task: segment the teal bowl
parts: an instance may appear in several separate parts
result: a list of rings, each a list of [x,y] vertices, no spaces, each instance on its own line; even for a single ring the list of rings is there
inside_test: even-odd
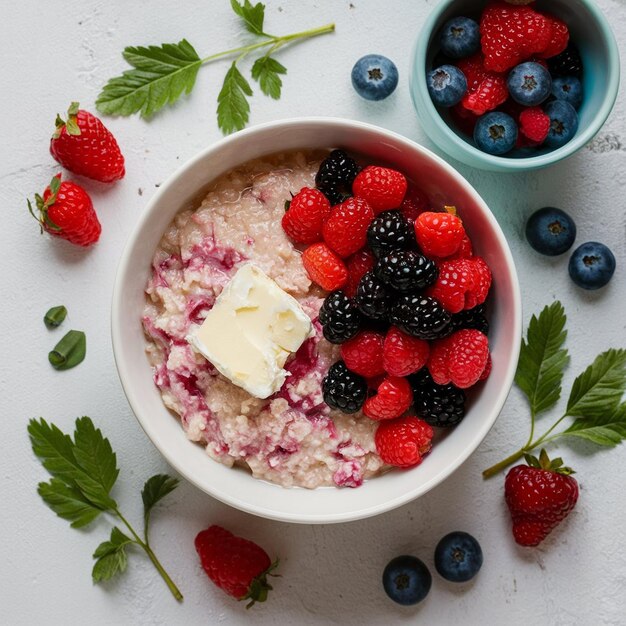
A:
[[[620,70],[619,54],[614,35],[604,15],[592,0],[538,0],[536,7],[562,19],[569,27],[571,40],[578,46],[583,62],[583,103],[579,110],[579,127],[577,133],[569,142],[557,149],[546,148],[518,150],[508,156],[494,156],[481,151],[473,145],[473,140],[455,128],[446,110],[434,107],[426,87],[426,71],[432,68],[433,60],[439,51],[437,36],[444,23],[453,17],[462,15],[477,18],[487,2],[483,0],[442,0],[431,12],[423,26],[412,52],[410,76],[410,91],[414,106],[422,126],[432,141],[450,156],[473,167],[494,171],[509,172],[534,170],[554,164],[572,155],[590,141],[602,127],[612,109],[618,93]]]

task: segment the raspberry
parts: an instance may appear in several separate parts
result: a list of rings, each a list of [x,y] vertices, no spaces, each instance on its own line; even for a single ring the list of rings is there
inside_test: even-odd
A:
[[[341,288],[346,282],[348,277],[348,272],[341,258],[336,255],[325,243],[316,243],[308,247],[302,254],[302,261],[305,269],[310,279],[326,290],[331,291]]]
[[[433,429],[424,421],[412,416],[408,416],[401,419],[380,423],[375,434],[375,441],[376,449],[383,462],[394,466],[406,468],[419,465],[432,448]]]
[[[540,56],[544,58],[554,57],[564,51],[567,47],[569,40],[569,31],[567,26],[564,22],[553,16],[549,15],[543,15],[549,21],[552,28],[550,41],[548,45],[544,50],[540,52]]]
[[[474,257],[467,262],[472,265],[474,276],[474,283],[472,289],[466,294],[465,309],[472,309],[478,305],[482,304],[486,299],[491,285],[492,279],[491,271],[485,261],[480,257]]]
[[[453,254],[448,256],[443,259],[432,254],[430,258],[439,265],[445,261],[449,261],[461,259],[470,259],[473,255],[473,249],[471,241],[466,234],[463,238],[460,245],[458,250]]]
[[[407,191],[407,180],[403,174],[393,169],[371,165],[364,168],[355,178],[352,188],[354,195],[365,199],[376,214],[382,211],[399,207]]]
[[[356,252],[365,245],[367,230],[374,217],[374,213],[368,203],[361,198],[349,198],[332,209],[322,228],[323,239],[329,247],[342,257],[346,257]]]
[[[480,52],[470,57],[460,61],[456,64],[466,76],[468,83],[468,90],[461,102],[462,107],[476,115],[480,115],[495,108],[506,101],[508,97],[508,92],[505,77],[485,69],[483,56]]]
[[[484,57],[481,52],[477,52],[477,53],[469,57],[462,59],[457,62],[457,67],[463,72],[466,77],[468,87],[468,91],[473,91],[478,88],[481,82],[486,76],[496,74],[491,74],[484,68]]]
[[[486,380],[489,376],[491,372],[492,366],[492,361],[491,356],[489,353],[487,360],[487,362],[485,368],[479,378],[479,382],[480,381]]]
[[[519,126],[520,134],[533,143],[538,144],[542,143],[548,135],[550,128],[550,117],[539,107],[532,107],[523,110],[519,116]]]
[[[547,49],[551,42],[552,32],[552,26],[550,20],[527,6],[514,6],[500,2],[496,2],[487,6],[482,15],[480,23],[481,41],[482,50],[485,56],[485,68],[497,72],[504,72],[536,53],[540,53]]]
[[[466,296],[474,287],[474,272],[471,263],[466,259],[458,259],[460,260],[444,261],[439,268],[439,276],[434,285],[427,290],[426,294],[431,297],[439,301],[446,310],[451,313],[457,313],[465,308]]]
[[[348,280],[344,289],[345,293],[350,297],[355,297],[358,285],[364,274],[373,269],[375,261],[373,253],[366,249],[362,249],[349,257],[345,262],[348,272]]]
[[[367,378],[378,376],[384,372],[383,363],[383,346],[384,336],[380,333],[365,330],[361,332],[341,346],[341,355],[348,369],[355,373]]]
[[[479,331],[471,329],[464,329],[456,332],[449,337],[438,341],[432,345],[428,364],[428,368],[434,382],[440,385],[445,385],[451,382],[457,387],[463,389],[470,387],[476,383],[485,370],[489,355],[488,338]]]
[[[293,197],[281,221],[282,226],[286,234],[296,243],[312,244],[322,239],[322,226],[330,211],[330,204],[327,198],[319,191],[315,189],[304,187]]]
[[[430,350],[428,342],[411,336],[407,334],[395,327],[391,327],[388,332],[384,340],[383,349],[383,362],[384,370],[389,374],[393,376],[407,376],[421,369],[427,362]]]
[[[332,365],[322,383],[322,389],[324,401],[330,407],[341,411],[345,413],[354,413],[360,410],[365,400],[367,393],[367,383],[362,377],[355,373],[349,371],[343,361],[338,361]]]
[[[465,235],[465,231],[461,220],[454,214],[442,212],[425,212],[419,216],[415,224],[415,233],[418,244],[426,256],[447,257],[457,252]]]
[[[399,209],[402,214],[409,224],[413,224],[419,215],[423,212],[428,210],[430,206],[429,198],[423,190],[413,187],[409,187],[404,199],[400,205]]]
[[[368,398],[363,406],[363,413],[372,420],[386,420],[396,418],[400,416],[407,411],[411,404],[413,399],[412,392],[409,382],[404,378],[400,377],[391,376],[384,379],[382,383],[378,386],[376,395]]]

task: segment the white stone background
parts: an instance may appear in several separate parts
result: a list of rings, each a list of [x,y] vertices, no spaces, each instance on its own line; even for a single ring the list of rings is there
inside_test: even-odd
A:
[[[91,585],[92,551],[110,530],[104,518],[84,533],[74,530],[45,507],[34,490],[46,473],[31,453],[25,427],[30,417],[43,416],[70,430],[75,417],[88,413],[112,440],[122,472],[114,493],[129,518],[141,521],[140,487],[150,474],[170,470],[131,415],[114,366],[109,334],[110,299],[117,262],[126,239],[157,185],[182,163],[220,137],[215,120],[215,100],[228,62],[202,68],[193,94],[148,123],[137,118],[105,120],[124,148],[127,178],[110,188],[87,182],[103,226],[101,242],[88,252],[39,234],[26,209],[25,198],[40,191],[59,168],[47,152],[55,114],[76,98],[90,110],[104,81],[126,68],[120,54],[125,45],[157,44],[187,38],[203,55],[235,46],[247,38],[226,0],[26,0],[2,3],[0,58],[3,81],[1,186],[3,279],[1,382],[0,624],[241,624],[346,624],[421,623],[593,625],[626,623],[626,538],[624,486],[625,447],[594,453],[584,445],[561,446],[560,451],[577,470],[582,496],[573,514],[537,549],[519,549],[512,540],[500,477],[484,483],[480,472],[526,439],[529,422],[525,401],[514,388],[498,421],[476,453],[443,484],[419,500],[379,517],[349,524],[318,526],[285,524],[256,518],[220,504],[184,481],[152,517],[155,550],[186,596],[183,604],[176,604],[146,558],[133,553],[126,573],[110,585]],[[626,185],[626,107],[622,90],[614,111],[595,141],[566,162],[536,173],[509,175],[486,173],[454,163],[486,199],[506,232],[518,267],[526,319],[556,297],[563,301],[569,320],[571,364],[564,381],[566,387],[600,350],[625,345],[626,263],[624,189]],[[251,125],[293,115],[331,115],[371,122],[398,132],[435,150],[416,121],[408,91],[409,53],[414,40],[434,1],[314,0],[267,0],[266,25],[271,32],[288,33],[335,21],[337,33],[284,49],[279,57],[289,70],[279,103],[257,94],[252,101]],[[201,571],[192,543],[196,532],[211,523],[221,524],[262,544],[273,555],[281,555],[281,575],[267,604],[249,611],[212,586]],[[388,559],[405,551],[420,556],[433,570],[432,553],[440,536],[455,529],[470,531],[481,541],[486,559],[475,582],[457,587],[435,576],[431,594],[418,608],[400,608],[386,598],[379,581]],[[595,294],[578,290],[567,277],[567,255],[553,260],[536,255],[523,240],[523,224],[530,211],[545,205],[561,206],[577,219],[578,242],[602,240],[615,251],[618,268],[611,285]],[[363,101],[353,92],[348,75],[355,59],[370,51],[389,55],[399,66],[400,83],[394,96],[378,104]],[[89,348],[86,362],[69,372],[52,371],[45,357],[61,334],[47,331],[40,320],[49,306],[62,303],[70,309],[65,328],[85,329]],[[599,0],[623,47],[626,34],[625,0]]]

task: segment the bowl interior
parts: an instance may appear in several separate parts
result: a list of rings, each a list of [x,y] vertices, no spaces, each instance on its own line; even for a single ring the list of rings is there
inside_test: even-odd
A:
[[[586,0],[537,0],[536,5],[538,10],[551,13],[567,23],[570,31],[570,39],[578,46],[583,62],[583,103],[579,110],[579,128],[573,139],[559,149],[553,150],[547,148],[516,150],[512,154],[500,157],[486,154],[475,147],[471,138],[457,129],[447,109],[434,107],[426,89],[425,73],[438,64],[436,58],[439,53],[438,34],[444,23],[455,16],[464,15],[478,20],[486,1],[466,0],[447,0],[435,9],[426,23],[415,48],[411,76],[411,91],[416,108],[426,130],[433,140],[452,155],[469,164],[482,166],[499,164],[502,169],[526,169],[530,167],[540,167],[559,160],[573,153],[595,135],[608,116],[617,95],[619,76],[619,59],[614,38],[603,16],[594,4]]]
[[[113,296],[112,327],[114,353],[121,380],[131,406],[146,433],[172,466],[202,490],[233,506],[264,517],[297,522],[335,522],[361,518],[391,509],[424,493],[446,477],[467,458],[482,440],[495,420],[510,389],[518,354],[521,328],[519,287],[512,259],[504,237],[494,217],[473,188],[447,164],[425,149],[399,136],[368,125],[338,120],[312,119],[274,123],[243,131],[206,150],[180,169],[162,186],[146,208],[128,242],[120,263]],[[463,218],[477,253],[483,255],[493,271],[493,284],[490,340],[492,345],[493,371],[462,423],[440,440],[421,467],[408,471],[394,471],[367,482],[358,489],[321,488],[313,491],[298,488],[286,489],[251,477],[246,471],[230,469],[208,458],[202,447],[187,440],[177,418],[166,409],[153,382],[151,369],[144,351],[146,345],[140,321],[144,303],[144,290],[150,270],[153,253],[166,227],[177,212],[194,200],[210,181],[226,171],[248,160],[277,151],[301,148],[324,148],[339,147],[390,163],[406,173],[423,187],[435,204],[454,204]]]

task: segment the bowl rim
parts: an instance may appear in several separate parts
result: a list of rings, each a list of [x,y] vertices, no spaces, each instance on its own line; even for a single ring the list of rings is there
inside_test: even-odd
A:
[[[559,148],[538,156],[514,158],[492,155],[482,151],[457,135],[445,122],[434,105],[425,88],[419,90],[418,85],[426,86],[426,61],[429,41],[432,33],[443,12],[458,0],[441,0],[429,13],[413,45],[409,75],[409,86],[411,98],[427,133],[428,123],[433,123],[441,133],[465,155],[469,157],[466,163],[483,168],[504,171],[524,171],[546,167],[570,156],[586,145],[599,131],[606,121],[612,110],[618,95],[620,82],[620,59],[618,46],[613,32],[604,14],[592,0],[578,0],[590,13],[602,32],[607,49],[607,57],[611,61],[608,65],[608,80],[602,104],[590,124],[575,135],[573,139]],[[434,143],[448,154],[448,149],[428,133]],[[421,119],[426,111],[428,120]],[[454,158],[463,159],[450,154]]]
[[[430,150],[399,134],[368,123],[333,117],[299,117],[268,122],[245,129],[209,145],[176,169],[162,184],[144,208],[124,246],[116,271],[111,304],[111,333],[114,359],[122,387],[132,411],[145,433],[158,451],[177,472],[201,491],[234,508],[265,518],[294,523],[335,523],[352,521],[377,515],[399,507],[426,493],[442,482],[464,463],[482,442],[500,414],[512,386],[521,343],[522,306],[520,285],[512,254],[505,236],[494,215],[480,195],[468,181],[448,163]],[[141,408],[141,399],[131,384],[133,377],[129,364],[124,361],[122,346],[122,304],[124,297],[124,278],[129,272],[132,252],[145,226],[168,189],[198,163],[230,144],[247,140],[260,133],[303,126],[320,127],[332,127],[373,132],[403,145],[408,149],[419,152],[436,163],[475,199],[499,242],[507,268],[512,294],[511,310],[514,331],[511,339],[511,356],[500,388],[494,398],[490,419],[482,422],[470,441],[452,463],[429,481],[403,493],[400,497],[346,512],[310,515],[277,511],[269,506],[257,506],[234,494],[203,483],[185,468],[184,460],[156,443],[159,438],[154,432],[156,428]],[[277,489],[285,489],[279,485],[275,485]]]

